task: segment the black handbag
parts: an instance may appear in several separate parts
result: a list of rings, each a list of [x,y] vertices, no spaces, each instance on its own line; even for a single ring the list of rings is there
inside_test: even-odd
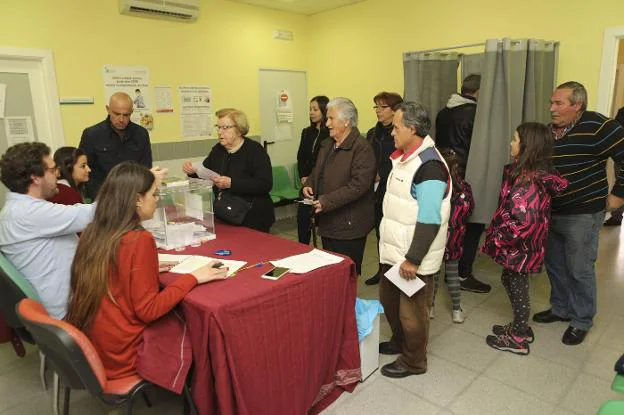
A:
[[[235,225],[241,225],[245,219],[252,206],[252,203],[241,197],[235,195],[228,191],[220,191],[213,205],[214,214],[221,220],[227,223]]]

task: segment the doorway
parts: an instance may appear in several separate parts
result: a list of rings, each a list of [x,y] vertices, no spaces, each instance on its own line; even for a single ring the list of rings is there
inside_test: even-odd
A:
[[[12,135],[17,132],[24,132],[24,127],[31,132],[32,139],[45,143],[54,151],[58,147],[63,146],[65,142],[60,110],[52,52],[48,50],[0,47],[0,88],[3,94],[0,98],[4,103],[0,107],[0,154],[4,154],[8,147],[24,139]],[[4,195],[6,188],[0,182],[0,205],[4,205]],[[6,124],[14,127],[7,136]]]

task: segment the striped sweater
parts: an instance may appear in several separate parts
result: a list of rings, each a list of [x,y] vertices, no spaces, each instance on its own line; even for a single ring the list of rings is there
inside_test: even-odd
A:
[[[568,187],[552,199],[552,214],[577,214],[596,213],[605,209],[608,190],[606,170],[606,165],[608,158],[612,158],[617,163],[624,164],[624,128],[615,121],[596,112],[585,111],[575,126],[560,139],[554,142],[554,165],[562,177],[568,180]],[[612,190],[613,194],[624,198],[624,177],[619,176]]]

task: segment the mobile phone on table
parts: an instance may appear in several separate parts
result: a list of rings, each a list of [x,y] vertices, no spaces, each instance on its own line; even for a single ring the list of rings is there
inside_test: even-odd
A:
[[[277,280],[283,276],[285,274],[290,271],[290,269],[283,267],[273,267],[273,268],[269,270],[261,276],[261,278],[273,280]]]

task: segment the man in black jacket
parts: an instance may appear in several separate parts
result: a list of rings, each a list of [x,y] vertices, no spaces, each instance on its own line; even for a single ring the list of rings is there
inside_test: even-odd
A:
[[[481,75],[473,74],[468,76],[463,80],[460,94],[455,93],[451,95],[445,107],[438,114],[436,120],[436,146],[440,149],[450,149],[457,154],[462,176],[464,177],[470,148],[479,91]],[[464,240],[464,250],[458,266],[461,290],[479,293],[487,293],[492,289],[489,285],[479,281],[473,276],[472,267],[479,245],[480,238],[485,228],[485,224],[475,223],[468,223]]]
[[[124,161],[132,161],[150,168],[152,167],[152,156],[151,145],[148,131],[143,127],[134,123],[130,119],[133,112],[133,101],[129,95],[123,92],[116,92],[110,98],[109,103],[106,107],[108,115],[105,120],[84,130],[80,142],[79,147],[85,152],[91,171],[90,179],[86,184],[86,194],[91,199],[95,199],[99,189],[110,170],[118,164]]]

